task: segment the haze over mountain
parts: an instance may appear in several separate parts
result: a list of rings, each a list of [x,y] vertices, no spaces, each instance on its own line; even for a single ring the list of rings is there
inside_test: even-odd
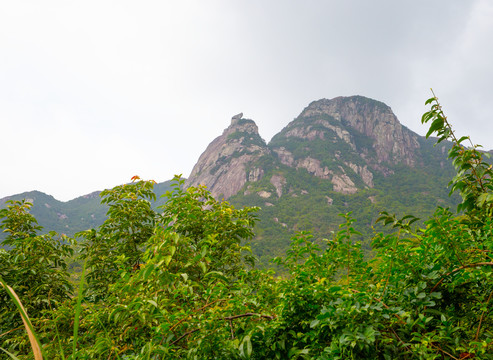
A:
[[[104,222],[108,208],[107,204],[101,204],[101,200],[99,195],[101,191],[96,191],[65,202],[57,200],[52,196],[39,191],[30,191],[0,199],[0,208],[5,207],[6,200],[20,200],[24,199],[32,204],[31,213],[37,219],[39,224],[44,227],[43,232],[51,231],[72,236],[77,232],[97,227]],[[170,190],[171,181],[155,184],[154,189],[157,199],[154,205],[156,207],[164,203],[164,199],[160,198],[166,191]],[[0,232],[0,240],[6,235]]]
[[[417,135],[401,125],[389,107],[382,103],[359,96],[352,97],[339,97],[332,100],[324,99],[312,102],[299,116],[279,133],[267,144],[260,138],[256,124],[251,120],[233,117],[231,124],[220,137],[216,138],[201,156],[191,173],[186,185],[205,184],[215,196],[222,195],[227,199],[235,194],[248,182],[256,182],[264,176],[263,166],[256,166],[257,162],[263,158],[297,169],[302,168],[318,178],[330,180],[334,186],[333,190],[342,193],[355,193],[358,189],[355,183],[363,181],[367,188],[373,188],[373,178],[375,171],[387,175],[392,172],[387,166],[402,163],[414,168],[417,155],[416,150],[420,148]],[[276,183],[276,193],[282,194],[282,184],[287,185],[285,179],[279,179]]]
[[[184,186],[206,185],[215,198],[223,198],[238,206],[260,206],[255,239],[252,244],[254,251],[265,262],[274,255],[283,252],[295,231],[311,230],[317,238],[330,237],[341,221],[337,214],[351,212],[358,221],[357,228],[368,236],[380,210],[385,210],[399,214],[410,213],[423,218],[430,214],[436,206],[456,206],[457,197],[449,198],[447,185],[455,172],[447,158],[448,142],[434,147],[434,140],[425,138],[402,126],[390,107],[381,102],[360,96],[315,100],[267,143],[261,137],[253,120],[243,118],[243,114],[235,115],[222,135],[213,140],[197,161]],[[63,203],[39,192],[31,192],[11,197],[17,199],[24,197],[34,200],[33,213],[46,229],[69,234],[102,224],[105,217],[106,207],[99,204],[98,192]],[[158,197],[169,188],[169,181],[155,186]]]
[[[199,159],[187,181],[186,186],[206,185],[215,197],[224,198],[239,206],[258,206],[262,208],[259,213],[260,221],[257,228],[257,237],[253,243],[254,251],[265,259],[286,248],[290,235],[299,230],[309,230],[319,237],[330,237],[340,221],[337,215],[351,211],[360,222],[359,230],[366,233],[371,231],[370,227],[382,209],[399,213],[413,213],[420,217],[429,214],[437,205],[454,206],[458,198],[449,198],[447,185],[455,172],[447,158],[447,150],[451,144],[443,143],[434,148],[434,139],[425,139],[400,124],[390,107],[381,102],[360,96],[315,100],[267,144],[260,136],[255,121],[234,117],[230,125],[220,136],[213,140]]]

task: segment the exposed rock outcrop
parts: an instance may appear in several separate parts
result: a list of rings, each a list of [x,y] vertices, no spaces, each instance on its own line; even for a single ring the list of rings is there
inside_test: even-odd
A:
[[[360,175],[360,176],[362,180],[367,186],[371,188],[374,186],[373,181],[373,174],[369,169],[368,171],[367,165],[361,166],[348,162],[346,162],[346,165],[350,167],[356,174]]]
[[[270,182],[276,189],[276,192],[279,198],[281,197],[283,193],[283,188],[285,184],[286,186],[286,180],[284,176],[275,174],[271,177]]]
[[[352,194],[357,192],[358,190],[353,181],[345,174],[341,174],[339,175],[334,175],[331,181],[333,183],[334,187],[334,191],[339,192],[345,194]]]
[[[323,179],[330,179],[332,174],[332,172],[326,167],[322,168],[320,160],[309,157],[306,157],[306,158],[299,160],[296,167],[299,168],[303,168],[313,175]]]
[[[217,138],[208,147],[198,160],[185,186],[205,184],[216,198],[223,197],[227,199],[241,190],[247,182],[252,183],[261,181],[264,176],[269,176],[278,198],[283,196],[285,187],[290,185],[283,174],[282,166],[294,169],[304,169],[313,176],[332,183],[334,191],[346,194],[356,193],[360,189],[374,187],[374,176],[379,173],[385,176],[391,175],[393,166],[401,163],[411,166],[415,166],[419,145],[417,135],[401,125],[388,106],[380,102],[360,96],[317,100],[308,105],[295,120],[290,123],[267,145],[258,134],[258,128],[254,122],[243,118],[243,113],[233,116],[230,126]],[[259,197],[267,198],[272,196],[272,188],[261,190],[257,187],[247,186],[242,194],[246,195],[256,193]],[[259,161],[267,156],[272,159],[271,166],[266,168],[266,161]]]
[[[397,118],[393,113],[390,107],[380,102],[360,96],[354,96],[350,97],[338,97],[330,100],[324,99],[312,102],[300,115],[301,118],[315,117],[320,116],[329,116],[344,125],[348,125],[366,136],[375,140],[373,147],[377,154],[378,162],[402,162],[409,166],[413,166],[415,162],[415,149],[419,148],[419,144],[417,140],[417,136],[409,130],[401,125]]]
[[[263,190],[261,191],[260,191],[257,193],[260,197],[265,198],[269,198],[272,194],[269,192]]]
[[[250,182],[254,182],[258,181],[262,178],[264,174],[264,170],[258,167],[255,167],[248,172],[248,181]]]
[[[285,165],[292,167],[294,164],[294,158],[292,153],[287,150],[283,147],[279,147],[281,148],[274,148],[273,150],[277,155],[280,162]]]
[[[186,187],[202,184],[207,186],[213,196],[217,198],[223,197],[226,199],[235,194],[244,186],[247,181],[254,182],[259,180],[263,177],[264,171],[262,168],[250,165],[255,163],[259,158],[271,153],[265,142],[259,135],[257,125],[251,120],[241,118],[244,115],[241,113],[232,117],[230,126],[224,130],[223,134],[212,141],[205,151],[200,157],[198,161],[185,184]]]

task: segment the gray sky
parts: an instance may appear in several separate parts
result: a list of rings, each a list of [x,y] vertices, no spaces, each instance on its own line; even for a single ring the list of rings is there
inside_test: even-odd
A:
[[[471,135],[474,142],[493,149],[493,2],[488,0],[467,1],[459,0],[424,1],[366,0],[289,0],[71,1],[62,0],[26,1],[0,1],[0,146],[1,156],[0,197],[31,190],[40,190],[63,200],[127,182],[135,175],[162,182],[180,173],[187,177],[205,147],[229,125],[231,117],[240,112],[257,123],[260,134],[267,141],[291,121],[313,100],[353,95],[362,95],[386,102],[405,126],[420,134],[427,132],[419,121],[432,86],[439,98],[458,135]]]

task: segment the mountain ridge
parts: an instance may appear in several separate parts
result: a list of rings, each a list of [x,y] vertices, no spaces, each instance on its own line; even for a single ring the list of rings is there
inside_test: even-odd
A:
[[[301,112],[299,116],[289,123],[267,143],[260,137],[257,126],[252,120],[233,117],[231,123],[219,137],[215,138],[201,155],[186,182],[186,186],[206,185],[214,196],[222,196],[227,199],[238,192],[246,183],[258,181],[264,174],[263,167],[254,165],[261,159],[265,162],[279,162],[290,167],[303,168],[317,177],[331,179],[336,189],[344,193],[353,193],[358,190],[348,172],[358,173],[365,185],[372,187],[373,172],[378,171],[388,175],[392,171],[384,164],[389,162],[394,164],[402,162],[409,166],[414,166],[416,160],[416,151],[419,147],[418,135],[400,124],[390,107],[381,102],[361,96],[353,96],[313,101]],[[327,151],[332,151],[335,158],[340,158],[342,151],[352,154],[351,158],[359,161],[347,161],[336,168],[326,165],[322,166]],[[315,155],[313,149],[306,151],[307,140],[313,144],[318,141],[321,153]],[[339,149],[329,149],[329,141],[336,143]],[[292,144],[297,142],[305,144],[297,147]],[[342,165],[350,170],[341,169]]]
[[[316,239],[329,238],[336,232],[341,221],[338,214],[351,212],[358,221],[356,227],[366,238],[370,238],[378,212],[384,210],[398,214],[414,214],[425,218],[438,206],[453,207],[458,203],[458,196],[448,197],[447,184],[455,173],[446,153],[452,144],[444,142],[434,147],[435,141],[416,134],[401,124],[389,106],[381,102],[361,96],[314,100],[267,143],[260,135],[256,123],[250,119],[244,119],[242,113],[233,116],[228,127],[209,144],[198,160],[185,183],[186,187],[205,184],[215,198],[226,199],[236,207],[259,206],[256,236],[251,245],[254,252],[265,265],[272,257],[283,253],[295,231],[310,230]],[[35,200],[32,212],[46,229],[68,234],[100,225],[104,221],[106,209],[100,206],[96,191],[65,203],[49,203],[42,199]],[[158,196],[171,186],[170,181],[156,185],[155,191]]]
[[[6,202],[10,200],[25,200],[32,203],[31,213],[43,228],[42,232],[55,231],[60,234],[65,234],[72,237],[77,232],[97,227],[104,222],[108,208],[107,204],[101,204],[99,193],[100,195],[101,191],[94,191],[67,201],[61,201],[52,196],[36,190],[34,190],[8,196],[0,199],[0,209],[6,207]],[[157,199],[152,206],[156,207],[164,204],[165,200],[160,197],[171,188],[171,180],[154,185],[154,189]],[[7,234],[0,232],[0,240],[4,238]]]
[[[446,142],[434,147],[434,140],[419,135],[402,125],[389,106],[381,102],[361,96],[314,100],[267,143],[261,139],[256,124],[251,120],[233,118],[230,125],[203,152],[186,182],[186,186],[206,185],[215,198],[224,198],[236,206],[257,206],[261,208],[256,232],[257,236],[252,242],[253,251],[266,263],[271,256],[281,254],[287,247],[290,238],[296,231],[309,230],[318,238],[329,238],[337,231],[340,219],[337,214],[351,212],[359,220],[358,229],[367,238],[371,237],[372,227],[381,210],[403,214],[411,213],[424,217],[432,213],[436,206],[453,207],[458,203],[458,196],[449,198],[447,185],[455,172],[446,154],[452,144]],[[248,121],[250,132],[241,127],[242,121]]]

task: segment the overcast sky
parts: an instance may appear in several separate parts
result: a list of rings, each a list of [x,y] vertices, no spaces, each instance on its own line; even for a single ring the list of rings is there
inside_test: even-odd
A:
[[[257,123],[261,136],[267,141],[297,116],[311,101],[340,96],[361,95],[386,102],[405,126],[422,135],[427,131],[419,122],[432,86],[458,135],[471,135],[474,142],[493,149],[493,2],[453,0],[432,1],[358,0],[263,0],[89,1],[18,0],[0,2],[0,151],[2,162],[0,177],[0,197],[37,189],[65,201],[87,193],[127,182],[135,175],[160,182],[171,179],[174,174],[188,175],[205,147],[230,124],[231,117],[240,112]]]

